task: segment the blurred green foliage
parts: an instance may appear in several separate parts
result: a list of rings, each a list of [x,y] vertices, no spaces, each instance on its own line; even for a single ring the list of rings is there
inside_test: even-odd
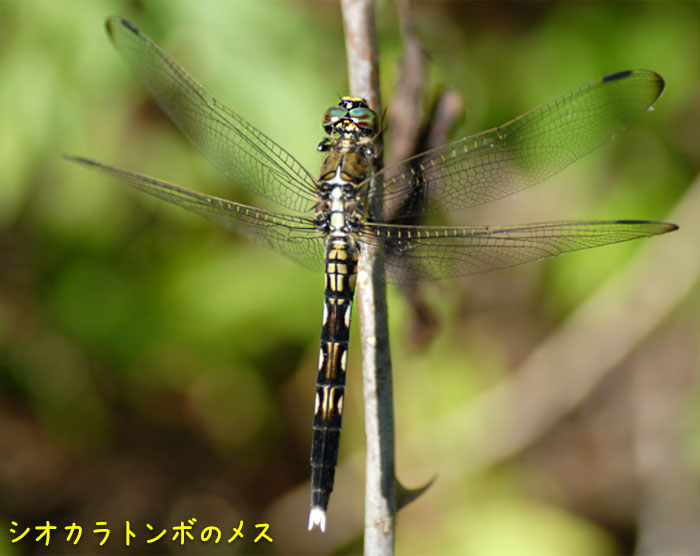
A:
[[[178,133],[134,81],[104,35],[104,18],[114,12],[136,23],[220,99],[290,151],[314,173],[320,162],[321,115],[347,88],[341,14],[336,3],[265,1],[144,2],[7,0],[0,3],[0,487],[0,553],[39,553],[39,544],[8,544],[9,520],[34,525],[51,518],[59,523],[133,520],[143,529],[132,554],[157,550],[144,544],[145,523],[172,524],[196,515],[200,522],[264,522],[267,509],[307,480],[314,370],[320,329],[322,277],[249,244],[202,219],[135,193],[104,177],[63,161],[62,152],[81,154],[244,203],[266,205],[226,181]],[[415,7],[418,34],[430,59],[430,98],[447,85],[463,93],[468,109],[456,135],[491,127],[597,76],[629,68],[652,68],[666,79],[667,89],[653,113],[644,116],[620,138],[535,190],[468,214],[466,222],[502,223],[573,218],[664,218],[700,167],[700,7],[690,2],[607,3],[589,2],[504,3],[420,2]],[[435,462],[432,469],[414,469],[401,452],[402,433],[468,402],[497,380],[623,262],[638,245],[631,244],[582,253],[481,278],[429,285],[422,292],[440,324],[433,341],[417,342],[412,310],[400,290],[390,289],[400,477],[414,485],[461,462]],[[398,527],[402,553],[547,554],[611,554],[630,550],[621,522],[609,527],[593,511],[588,517],[529,495],[525,475],[539,473],[518,460],[437,500],[430,491],[405,511],[409,528]],[[305,534],[305,494],[286,523],[272,522],[272,533],[299,543],[213,547],[210,552],[313,552],[358,546],[359,527],[329,535],[337,544]],[[390,106],[402,47],[392,3],[380,2],[378,16],[383,98]],[[353,347],[341,461],[362,448],[359,345]],[[333,498],[329,523],[362,510],[361,487]],[[94,540],[76,546],[56,542],[50,553],[95,551]],[[698,320],[690,318],[693,338],[700,338]],[[124,552],[117,542],[99,553]]]

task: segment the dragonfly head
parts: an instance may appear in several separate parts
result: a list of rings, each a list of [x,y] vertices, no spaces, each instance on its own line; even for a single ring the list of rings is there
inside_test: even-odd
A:
[[[376,135],[378,130],[378,123],[376,113],[369,108],[367,101],[359,97],[345,96],[340,99],[339,104],[328,109],[324,115],[322,124],[326,133],[330,135],[335,134],[339,135],[350,134],[354,134],[366,137],[372,137]]]

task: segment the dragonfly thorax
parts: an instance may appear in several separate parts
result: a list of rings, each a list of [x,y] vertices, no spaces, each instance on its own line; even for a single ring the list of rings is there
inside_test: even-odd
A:
[[[321,178],[318,183],[316,214],[315,222],[318,229],[327,237],[352,234],[357,232],[364,214],[363,208],[365,195],[363,186],[367,172],[368,164],[365,156],[360,153],[352,151],[348,152],[334,150],[327,156],[322,169]]]

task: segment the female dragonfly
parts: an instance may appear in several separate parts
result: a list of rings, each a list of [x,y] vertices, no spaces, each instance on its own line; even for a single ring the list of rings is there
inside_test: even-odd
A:
[[[625,220],[589,222],[570,221],[506,226],[464,227],[432,227],[401,224],[401,219],[431,212],[462,209],[499,199],[542,181],[612,138],[655,103],[665,86],[661,77],[652,71],[639,70],[619,72],[588,83],[505,124],[418,155],[379,172],[384,183],[379,211],[369,207],[367,200],[372,193],[372,146],[380,131],[377,117],[363,99],[347,96],[325,112],[322,124],[327,135],[317,148],[326,154],[318,179],[299,164],[292,155],[217,100],[140,30],[124,19],[112,17],[106,21],[108,35],[137,79],[195,146],[234,183],[289,209],[291,213],[271,212],[179,187],[156,179],[80,157],[68,156],[70,160],[111,173],[135,188],[209,218],[308,267],[325,271],[325,290],[314,411],[311,456],[311,508],[308,525],[325,531],[327,506],[333,485],[343,408],[350,322],[359,252],[367,246],[380,247],[386,259],[387,279],[396,282],[430,280],[484,272],[579,250],[669,232],[677,226],[662,222]],[[384,220],[382,214],[393,214],[393,224]]]

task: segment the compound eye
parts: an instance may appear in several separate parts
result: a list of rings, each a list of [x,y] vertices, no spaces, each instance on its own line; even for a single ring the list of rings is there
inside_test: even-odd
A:
[[[323,119],[323,125],[324,127],[335,124],[340,120],[346,117],[348,113],[346,109],[341,107],[330,107],[326,112]]]
[[[370,109],[366,107],[359,107],[351,109],[348,113],[353,122],[369,134],[373,134],[376,132],[377,124],[376,114]]]

